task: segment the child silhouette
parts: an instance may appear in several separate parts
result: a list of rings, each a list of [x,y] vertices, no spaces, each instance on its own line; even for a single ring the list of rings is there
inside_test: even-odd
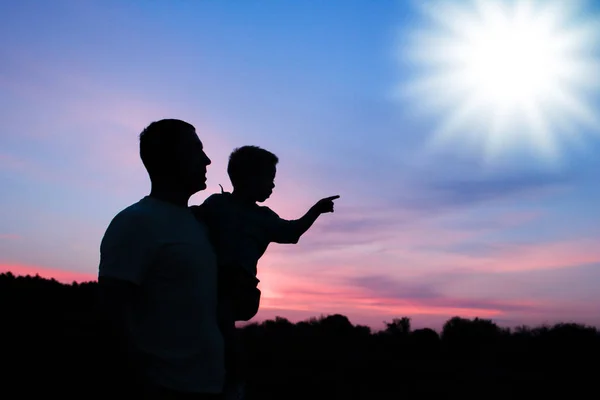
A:
[[[220,325],[225,339],[227,380],[225,391],[226,398],[242,398],[243,376],[240,343],[236,336],[235,322],[250,320],[258,311],[261,293],[257,286],[259,282],[257,278],[257,263],[270,243],[295,244],[322,214],[334,211],[334,200],[341,196],[332,196],[319,200],[301,218],[294,220],[285,220],[267,206],[261,206],[257,204],[265,201],[273,192],[278,160],[276,155],[257,146],[244,146],[234,150],[230,155],[227,171],[233,187],[233,193],[224,192],[212,195],[206,199],[202,205],[191,207],[196,217],[205,223],[216,253],[219,271],[219,303]]]

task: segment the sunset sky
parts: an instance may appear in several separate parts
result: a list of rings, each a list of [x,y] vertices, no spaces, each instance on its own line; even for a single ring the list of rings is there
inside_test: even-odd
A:
[[[410,316],[414,326],[436,328],[451,316],[490,318],[504,326],[572,321],[600,326],[600,112],[600,22],[600,5],[586,2],[567,13],[532,5],[558,33],[547,52],[564,57],[543,62],[522,83],[497,85],[500,75],[493,75],[495,92],[478,92],[471,118],[452,119],[452,113],[467,109],[465,93],[479,85],[474,73],[450,74],[459,64],[443,43],[463,25],[461,17],[477,14],[471,1],[424,11],[415,2],[355,0],[319,1],[166,1],[150,0],[42,1],[24,0],[1,3],[0,49],[0,273],[37,274],[65,282],[96,280],[101,237],[114,214],[149,193],[149,180],[138,155],[138,133],[151,122],[163,118],[179,118],[194,124],[212,162],[208,172],[208,189],[191,198],[193,205],[221,189],[232,189],[226,173],[227,156],[237,146],[252,144],[272,150],[280,159],[274,195],[265,203],[286,219],[298,218],[319,198],[340,194],[334,214],[323,215],[297,245],[271,245],[258,267],[263,298],[258,320],[278,315],[296,321],[323,314],[342,313],[353,323],[380,329],[394,317]],[[551,79],[529,104],[540,106],[535,118],[520,112],[522,104],[498,90],[517,90],[543,75]],[[501,100],[513,107],[505,132],[493,124]]]

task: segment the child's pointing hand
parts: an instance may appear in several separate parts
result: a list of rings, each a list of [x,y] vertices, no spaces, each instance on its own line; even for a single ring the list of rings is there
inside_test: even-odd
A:
[[[334,204],[333,200],[340,198],[339,194],[334,196],[328,197],[319,200],[313,207],[319,214],[331,212],[334,212]]]

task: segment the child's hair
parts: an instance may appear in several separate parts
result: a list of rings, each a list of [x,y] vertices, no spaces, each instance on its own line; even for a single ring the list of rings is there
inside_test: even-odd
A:
[[[249,177],[258,175],[275,169],[278,162],[278,157],[274,154],[257,146],[242,146],[234,150],[230,156],[227,171],[230,178],[231,182],[234,187],[242,182]]]

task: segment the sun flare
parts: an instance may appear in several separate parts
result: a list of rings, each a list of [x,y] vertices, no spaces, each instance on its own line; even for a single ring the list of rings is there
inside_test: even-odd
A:
[[[550,161],[560,158],[560,141],[580,140],[581,132],[596,131],[600,124],[592,103],[600,88],[598,53],[600,23],[588,16],[582,17],[582,3],[575,1],[517,1],[474,0],[465,2],[449,1],[422,2],[425,24],[411,34],[409,45],[402,47],[403,59],[416,69],[417,75],[402,85],[401,93],[408,96],[416,107],[429,112],[437,112],[443,117],[430,143],[435,149],[455,139],[465,140],[482,148],[485,159],[489,161],[516,147],[527,147]]]

